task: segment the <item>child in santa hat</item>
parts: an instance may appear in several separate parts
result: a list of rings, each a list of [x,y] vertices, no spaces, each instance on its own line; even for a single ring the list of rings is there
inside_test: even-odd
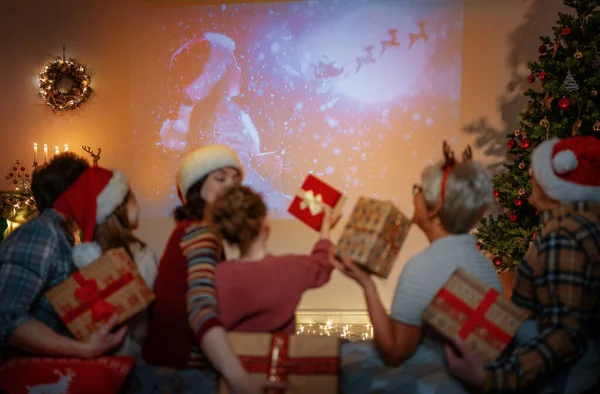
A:
[[[131,190],[128,179],[123,173],[94,166],[85,171],[70,188],[59,197],[53,205],[54,209],[75,222],[82,234],[81,243],[73,247],[72,254],[74,264],[79,268],[84,268],[97,259],[109,249],[124,248],[135,263],[143,279],[152,287],[158,270],[157,261],[152,251],[139,239],[133,233],[139,226],[139,207]],[[142,313],[134,318],[129,325],[129,331],[122,346],[117,353],[141,358],[141,342],[144,338],[147,321],[147,313]]]
[[[182,393],[214,392],[216,388],[215,368],[227,383],[232,394],[250,393],[257,394],[264,392],[264,387],[253,381],[230,346],[219,312],[215,288],[215,267],[224,257],[222,241],[218,233],[205,219],[205,215],[211,204],[231,186],[240,185],[244,177],[244,172],[238,156],[234,150],[226,146],[210,145],[198,149],[187,155],[180,166],[177,179],[179,194],[183,204],[175,210],[176,227],[172,232],[160,262],[158,275],[155,284],[156,299],[151,307],[151,317],[143,354],[147,365],[140,365],[135,368],[132,392],[141,393],[155,392],[156,388],[169,392],[179,390],[178,381],[186,388]]]
[[[449,371],[476,389],[491,393],[505,393],[518,391],[573,394],[599,392],[600,344],[600,140],[593,137],[574,137],[570,139],[545,141],[534,150],[530,172],[532,185],[529,202],[539,210],[543,227],[519,265],[512,297],[513,302],[531,312],[531,319],[520,328],[514,340],[514,349],[486,367],[462,341],[454,340],[455,349],[446,347]]]
[[[216,267],[216,291],[221,313],[220,317],[226,329],[230,331],[261,332],[276,332],[295,333],[295,312],[302,295],[306,290],[323,286],[328,282],[333,268],[331,262],[333,245],[330,239],[330,230],[341,216],[326,210],[320,237],[310,255],[286,255],[274,256],[268,253],[266,245],[269,237],[270,225],[266,206],[261,196],[248,187],[241,186],[230,189],[214,203],[211,209],[211,221],[225,239],[240,250],[240,258],[221,263]],[[256,291],[259,287],[269,291]]]
[[[187,42],[172,55],[169,72],[170,78],[170,99],[168,117],[163,123],[160,132],[162,145],[170,150],[178,152],[188,152],[192,149],[209,144],[217,144],[229,146],[236,151],[246,172],[246,182],[263,195],[271,209],[280,216],[288,216],[287,208],[292,199],[282,192],[281,172],[283,164],[280,157],[272,153],[261,153],[261,145],[260,136],[249,115],[238,106],[232,99],[240,94],[241,71],[235,56],[235,42],[230,38],[222,34],[207,32],[202,37]],[[268,174],[258,169],[268,169]]]

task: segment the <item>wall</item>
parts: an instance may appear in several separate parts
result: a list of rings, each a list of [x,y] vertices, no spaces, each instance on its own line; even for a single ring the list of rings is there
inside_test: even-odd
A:
[[[57,0],[53,2],[36,0],[27,2],[4,2],[0,7],[0,46],[3,50],[3,64],[0,80],[3,91],[0,109],[3,127],[0,137],[0,169],[8,168],[17,156],[30,161],[32,142],[47,143],[51,146],[68,143],[73,151],[83,144],[106,149],[100,163],[128,172],[135,157],[135,149],[131,142],[131,131],[129,89],[131,75],[128,62],[128,15],[140,7],[149,6],[147,2]],[[524,106],[524,100],[519,94],[526,83],[527,70],[525,62],[536,57],[539,35],[549,33],[561,5],[539,0],[464,0],[463,62],[461,123],[475,150],[475,157],[488,163],[491,171],[497,170],[504,153],[505,135],[515,128],[518,113]],[[37,98],[36,77],[43,64],[54,56],[61,54],[63,45],[67,45],[67,54],[87,64],[94,73],[92,86],[98,91],[90,105],[75,115],[53,115]],[[355,284],[337,274],[325,288],[306,293],[300,309],[365,309],[361,293]],[[307,252],[316,237],[299,222],[275,222],[270,246],[273,253]],[[426,247],[426,240],[418,229],[412,229],[389,280],[377,282],[382,298],[388,307],[395,287],[395,280],[409,257]],[[170,219],[144,220],[139,233],[159,255],[162,251],[172,226]],[[337,239],[340,228],[333,233]]]

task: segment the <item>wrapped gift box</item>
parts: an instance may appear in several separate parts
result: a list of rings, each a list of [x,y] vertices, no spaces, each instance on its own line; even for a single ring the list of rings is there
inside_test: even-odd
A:
[[[484,284],[465,270],[459,268],[449,279],[443,287],[437,294],[423,314],[423,321],[445,337],[450,338],[458,337],[464,340],[478,353],[481,359],[487,362],[495,360],[511,341],[519,327],[528,317],[528,313],[521,309],[505,298],[496,290]]]
[[[340,338],[320,336],[298,336],[290,334],[248,333],[228,333],[230,343],[246,369],[257,382],[264,382],[268,380],[274,382],[283,382],[287,384],[287,390],[270,390],[271,394],[275,392],[301,394],[335,394],[339,392],[340,356]],[[229,392],[225,383],[221,380],[219,387],[219,394],[225,394]]]
[[[361,197],[357,203],[339,240],[336,247],[336,255],[342,255],[349,258],[359,265],[376,275],[386,278],[391,270],[410,227],[410,220],[390,202]]]
[[[133,357],[102,357],[90,360],[62,358],[20,357],[10,357],[0,362],[0,392],[7,394],[40,394],[61,393],[116,394],[123,393],[129,376],[136,361]]]
[[[335,212],[339,212],[347,199],[342,193],[313,175],[309,174],[289,207],[288,212],[290,213],[315,230],[320,231],[323,223],[324,215],[323,210],[325,205],[330,207]]]
[[[87,340],[91,334],[101,327],[114,313],[118,314],[120,324],[145,309],[156,297],[139,273],[135,264],[124,249],[120,248],[107,251],[103,256],[86,267],[76,272],[59,285],[46,292],[46,296],[63,321],[75,337],[81,340]]]

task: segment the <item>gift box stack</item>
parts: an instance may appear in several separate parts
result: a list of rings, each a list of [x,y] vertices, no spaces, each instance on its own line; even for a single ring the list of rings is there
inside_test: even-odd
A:
[[[118,314],[119,323],[122,323],[148,307],[155,297],[153,292],[141,276],[135,264],[124,249],[120,248],[107,251],[103,256],[86,267],[74,273],[62,283],[48,291],[45,295],[73,335],[80,340],[87,340],[91,334],[99,329],[114,313]]]
[[[441,290],[439,291],[423,314],[423,321],[445,337],[450,338],[459,337],[471,346],[479,355],[481,359],[487,362],[495,360],[511,341],[519,327],[528,318],[528,313],[522,310],[505,298],[496,290],[486,285],[463,269],[458,269],[448,280]]]
[[[339,392],[340,356],[340,339],[331,337],[319,336],[298,336],[289,334],[250,333],[229,333],[228,337],[233,348],[245,368],[257,382],[262,383],[268,381],[286,384],[286,390],[270,390],[269,393],[320,394],[334,394]],[[225,383],[221,380],[219,388],[219,394],[225,394],[229,392]]]
[[[336,255],[341,255],[349,258],[365,269],[378,276],[386,278],[389,274],[408,232],[410,225],[410,220],[395,207],[392,202],[361,197],[355,207],[340,238],[336,247]]]
[[[324,207],[327,206],[335,213],[340,211],[347,198],[342,193],[315,176],[309,174],[289,207],[288,212],[290,213],[315,230],[320,231],[323,223],[324,215]]]

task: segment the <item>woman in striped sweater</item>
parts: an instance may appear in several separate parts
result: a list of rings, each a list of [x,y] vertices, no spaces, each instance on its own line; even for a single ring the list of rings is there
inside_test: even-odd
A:
[[[197,149],[185,158],[178,173],[178,188],[183,205],[175,211],[176,226],[171,235],[161,260],[155,284],[156,299],[153,305],[143,355],[148,365],[138,365],[133,380],[133,392],[146,394],[167,392],[188,393],[213,393],[216,389],[216,372],[203,360],[207,360],[223,376],[233,394],[250,393],[255,394],[262,393],[265,389],[252,382],[228,342],[225,331],[219,317],[215,293],[214,276],[215,266],[223,257],[223,249],[220,237],[204,220],[206,208],[230,186],[239,185],[243,179],[243,170],[236,152],[226,146],[212,145]]]

